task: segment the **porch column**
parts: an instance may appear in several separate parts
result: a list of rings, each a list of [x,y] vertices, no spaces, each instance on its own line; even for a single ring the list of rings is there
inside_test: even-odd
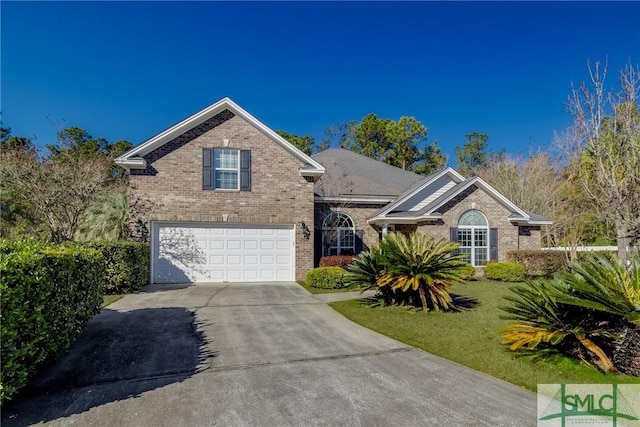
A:
[[[382,237],[384,238],[388,233],[388,223],[383,223],[381,227],[382,233]]]

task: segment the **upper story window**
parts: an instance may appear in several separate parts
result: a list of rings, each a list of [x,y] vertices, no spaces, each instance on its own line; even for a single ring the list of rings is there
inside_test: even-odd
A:
[[[203,189],[246,191],[251,191],[251,154],[250,150],[225,149],[219,149],[203,148]]]
[[[240,167],[239,160],[240,159],[239,150],[225,149],[214,149],[214,189],[218,189],[239,190],[239,171]]]

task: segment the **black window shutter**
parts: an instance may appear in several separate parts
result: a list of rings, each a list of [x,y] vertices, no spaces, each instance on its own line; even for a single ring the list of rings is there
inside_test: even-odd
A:
[[[213,149],[209,148],[203,148],[202,169],[202,177],[203,189],[213,189]]]
[[[240,191],[251,191],[251,150],[240,150]]]
[[[458,242],[458,236],[457,232],[458,228],[456,227],[451,227],[450,230],[450,241],[453,242]],[[459,248],[452,253],[452,255],[457,255],[460,253]]]
[[[364,230],[356,230],[355,233],[355,243],[354,254],[357,255],[362,252],[364,248],[364,244],[363,240]]]
[[[322,244],[323,244],[322,240],[323,234],[321,229],[316,228],[314,234],[314,265],[315,267],[319,266],[320,259],[322,256]]]
[[[490,260],[493,261],[497,261],[498,259],[498,229],[496,228],[490,228]]]
[[[451,227],[450,230],[450,241],[454,242],[458,242],[457,227]]]

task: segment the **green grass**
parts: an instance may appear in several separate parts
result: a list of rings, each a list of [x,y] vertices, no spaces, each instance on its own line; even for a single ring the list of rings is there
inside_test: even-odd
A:
[[[300,280],[297,283],[312,294],[338,293],[343,292],[349,292],[356,291],[359,289],[351,288],[326,289],[321,288],[317,288],[309,286],[305,281]]]
[[[477,300],[477,305],[457,313],[431,312],[425,314],[421,310],[398,307],[373,307],[356,300],[333,302],[331,306],[350,320],[402,342],[534,391],[538,383],[640,383],[640,378],[620,375],[604,374],[580,361],[557,355],[552,359],[534,360],[530,357],[520,357],[500,344],[501,337],[497,330],[509,322],[498,318],[503,312],[497,308],[509,304],[502,296],[512,292],[507,289],[514,284],[480,280],[452,286],[452,293]]]
[[[111,304],[125,296],[124,294],[118,294],[114,295],[105,295],[103,298],[103,302],[101,306],[101,308],[103,308]]]

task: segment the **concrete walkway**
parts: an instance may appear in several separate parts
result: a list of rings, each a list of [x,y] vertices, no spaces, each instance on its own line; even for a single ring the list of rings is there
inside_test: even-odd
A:
[[[259,284],[202,284],[187,286],[150,286],[111,305],[92,320],[72,349],[35,380],[26,394],[2,409],[2,427],[41,424],[60,426],[400,426],[536,426],[536,395],[510,384],[410,347],[350,322],[326,305],[326,296],[313,296],[295,283],[263,283]]]

